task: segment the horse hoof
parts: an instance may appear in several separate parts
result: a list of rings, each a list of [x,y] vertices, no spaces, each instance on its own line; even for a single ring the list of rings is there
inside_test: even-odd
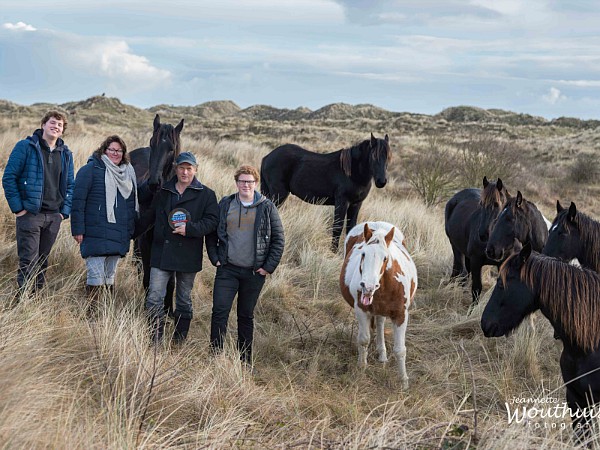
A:
[[[387,363],[388,361],[388,360],[387,356],[383,356],[382,358],[381,356],[378,358],[379,362],[383,363]]]
[[[408,379],[404,379],[406,380],[402,380],[402,389],[404,390],[408,390],[409,386],[409,384]]]

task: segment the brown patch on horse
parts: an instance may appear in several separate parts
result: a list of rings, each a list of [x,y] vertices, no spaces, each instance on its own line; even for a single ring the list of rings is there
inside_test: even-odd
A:
[[[406,302],[408,298],[404,290],[404,285],[395,279],[397,274],[405,275],[398,261],[392,260],[392,264],[390,268],[386,269],[380,281],[381,287],[374,293],[372,303],[366,306],[359,303],[358,306],[365,311],[375,315],[385,316],[390,318],[392,322],[399,326],[406,320]]]
[[[345,275],[345,271],[346,267],[344,265],[344,267],[340,274],[340,289],[343,297],[349,305],[353,308],[354,306],[354,299],[351,294],[349,288],[346,284],[344,279]]]
[[[352,249],[356,244],[364,241],[364,236],[362,235],[358,235],[354,236],[350,236],[347,241],[346,243],[345,252],[345,260],[349,256]]]
[[[392,242],[394,235],[395,227],[392,227],[385,237],[386,246],[389,247],[391,242]]]
[[[365,242],[369,242],[373,234],[373,233],[368,224],[369,223],[365,223],[363,233]]]
[[[520,279],[534,292],[538,294],[540,303],[548,307],[554,319],[560,323],[568,337],[585,351],[594,351],[598,350],[600,343],[600,300],[598,296],[600,291],[600,275],[590,270],[578,268],[562,261],[544,255],[532,254],[521,268]],[[514,255],[501,266],[501,278],[506,281],[506,272],[507,262],[518,255]],[[565,294],[557,295],[558,291]]]

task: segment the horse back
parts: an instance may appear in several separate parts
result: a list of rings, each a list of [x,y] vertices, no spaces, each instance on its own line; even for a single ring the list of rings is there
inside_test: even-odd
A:
[[[532,249],[538,252],[542,252],[543,249],[548,238],[549,230],[542,214],[534,203],[527,201],[529,208],[528,216],[531,224],[531,241]]]
[[[478,211],[480,199],[480,189],[469,188],[456,193],[447,203],[445,207],[445,231],[451,243],[464,250],[465,254],[470,234],[471,223]]]

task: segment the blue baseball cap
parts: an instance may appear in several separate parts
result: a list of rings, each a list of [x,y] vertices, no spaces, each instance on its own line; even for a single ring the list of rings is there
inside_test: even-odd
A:
[[[197,162],[195,156],[190,152],[181,152],[177,157],[175,162],[177,166],[178,165],[185,163],[192,164],[190,165],[197,166]]]

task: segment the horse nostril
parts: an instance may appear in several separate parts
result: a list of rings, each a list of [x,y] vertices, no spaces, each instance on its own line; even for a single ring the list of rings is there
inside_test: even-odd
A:
[[[361,289],[362,288],[366,287],[365,286],[365,283],[364,282],[360,282]]]

